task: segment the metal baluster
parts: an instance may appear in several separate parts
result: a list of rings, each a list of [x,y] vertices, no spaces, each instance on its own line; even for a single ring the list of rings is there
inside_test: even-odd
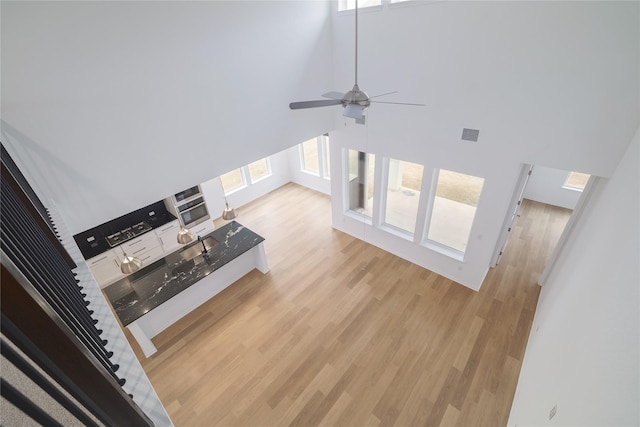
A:
[[[100,339],[99,335],[94,323],[80,297],[80,292],[68,283],[75,280],[71,274],[65,275],[64,271],[71,271],[56,266],[52,261],[57,253],[47,249],[52,243],[38,238],[38,234],[34,232],[38,228],[33,226],[24,218],[30,218],[27,214],[20,215],[19,207],[23,207],[17,199],[10,188],[4,188],[1,195],[10,203],[3,203],[4,207],[8,207],[10,215],[3,216],[3,222],[9,227],[4,227],[6,232],[10,234],[9,239],[2,239],[19,245],[14,247],[12,253],[16,256],[20,254],[31,254],[31,262],[26,263],[33,269],[34,278],[39,290],[62,316],[86,347],[91,350],[104,367],[123,385],[124,380],[118,378],[115,373],[119,366],[111,363],[109,359],[113,354],[104,347],[105,341]],[[56,284],[62,284],[65,288],[59,289],[48,280],[48,275],[54,275]],[[12,228],[23,231],[21,239],[13,232]],[[23,239],[28,239],[32,245],[26,244]]]

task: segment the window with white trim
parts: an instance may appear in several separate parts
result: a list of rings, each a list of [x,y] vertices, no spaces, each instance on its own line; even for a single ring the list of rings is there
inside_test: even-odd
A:
[[[246,188],[250,185],[267,178],[271,176],[271,170],[269,157],[264,158],[245,166],[231,171],[220,176],[220,179],[224,190],[225,196]]]
[[[251,183],[254,183],[271,176],[271,170],[268,156],[255,162],[251,163],[246,167],[250,178]]]
[[[238,168],[222,175],[220,177],[225,194],[228,195],[241,189],[247,187],[246,179],[245,174],[243,168]]]
[[[413,234],[415,229],[422,184],[424,166],[419,164],[395,159],[389,159],[386,184],[386,199],[384,215],[384,223]]]
[[[577,172],[570,172],[567,177],[564,183],[563,188],[579,191],[583,191],[591,175]]]
[[[328,133],[299,144],[300,167],[302,171],[330,180],[329,141]]]
[[[348,173],[347,192],[349,196],[348,206],[349,210],[356,212],[372,219],[374,199],[374,187],[375,155],[350,149],[348,151]]]
[[[428,223],[427,240],[464,254],[469,240],[471,229],[484,183],[484,178],[474,176],[447,170],[441,169],[436,171],[434,178],[436,178],[435,193],[432,199],[431,215]]]

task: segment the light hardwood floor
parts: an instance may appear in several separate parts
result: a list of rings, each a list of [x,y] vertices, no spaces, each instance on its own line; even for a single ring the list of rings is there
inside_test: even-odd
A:
[[[329,197],[291,183],[239,210],[239,221],[265,237],[271,272],[266,275],[254,271],[161,334],[154,341],[160,352],[146,360],[138,353],[155,388],[176,426],[311,426],[412,425],[435,426],[506,426],[539,292],[536,282],[571,211],[526,200],[508,247],[498,268],[492,269],[479,293],[331,228]]]

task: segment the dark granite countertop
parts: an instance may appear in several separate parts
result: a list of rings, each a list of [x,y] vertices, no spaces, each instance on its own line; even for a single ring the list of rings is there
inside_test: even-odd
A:
[[[152,228],[148,232],[163,226],[168,223],[177,219],[175,216],[168,212],[162,200],[155,203],[80,233],[73,236],[85,260],[95,257],[111,249],[111,246],[107,243],[106,237],[119,231],[144,221]]]
[[[196,240],[177,251],[108,286],[103,290],[123,325],[127,325],[186,289],[213,272],[264,241],[262,237],[235,221],[233,221],[202,237],[202,242]],[[202,255],[203,243],[207,246],[208,255]]]

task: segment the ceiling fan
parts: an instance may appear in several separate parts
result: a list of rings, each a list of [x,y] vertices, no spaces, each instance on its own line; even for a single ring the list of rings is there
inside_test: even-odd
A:
[[[321,100],[313,100],[309,101],[293,102],[289,104],[290,109],[294,110],[320,107],[337,105],[341,104],[344,108],[343,116],[354,118],[356,123],[363,124],[365,123],[364,111],[369,107],[371,103],[380,103],[406,105],[421,106],[425,104],[402,103],[398,102],[372,101],[372,98],[375,98],[396,93],[397,91],[382,94],[369,97],[367,93],[361,90],[358,85],[358,0],[355,3],[355,83],[352,89],[344,94],[335,91],[324,93],[322,96],[329,99]]]

